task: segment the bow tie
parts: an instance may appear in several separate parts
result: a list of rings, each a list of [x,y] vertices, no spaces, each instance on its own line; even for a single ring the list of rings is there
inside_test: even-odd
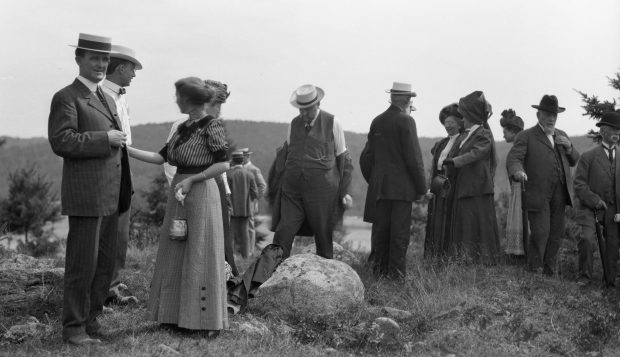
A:
[[[118,94],[121,95],[125,94],[126,92],[125,88],[121,87],[120,87],[118,91]]]

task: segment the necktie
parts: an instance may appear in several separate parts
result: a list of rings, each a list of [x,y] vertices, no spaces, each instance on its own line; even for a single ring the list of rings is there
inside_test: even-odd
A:
[[[120,87],[118,91],[119,96],[120,95],[124,95],[126,93],[126,89],[122,87]]]
[[[305,130],[307,134],[311,129],[312,128],[310,124],[308,123],[305,124]]]
[[[107,110],[110,115],[110,117],[114,118],[114,115],[113,115],[111,110],[101,88],[101,87],[98,86],[96,92],[98,98]],[[116,121],[113,120],[116,128],[118,131],[119,129],[116,124]]]
[[[611,164],[612,163],[613,165],[614,157],[614,147],[609,148],[605,147],[606,150],[608,154],[608,158]]]

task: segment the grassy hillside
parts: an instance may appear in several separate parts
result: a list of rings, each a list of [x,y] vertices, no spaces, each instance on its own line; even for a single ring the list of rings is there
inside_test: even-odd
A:
[[[54,154],[45,138],[20,139],[7,137],[7,143],[0,148],[0,182],[5,183],[10,172],[27,165],[33,164],[54,183],[54,187],[59,191],[62,172],[62,160]],[[233,145],[239,147],[249,147],[254,152],[253,161],[266,175],[275,156],[275,149],[283,144],[288,124],[280,123],[243,121],[239,120],[227,120],[226,124],[228,133]],[[354,208],[347,213],[354,215],[362,215],[366,189],[366,184],[359,170],[359,157],[366,141],[366,134],[345,132],[347,144],[352,156],[355,169],[353,175],[353,186]],[[143,149],[156,151],[162,147],[172,123],[138,125],[132,129],[134,146]],[[162,173],[161,167],[132,160],[131,164],[136,191],[140,192],[148,187],[153,178]],[[496,193],[507,190],[508,186],[505,168],[505,158],[511,146],[503,142],[497,142],[498,157],[500,161],[496,175]],[[420,143],[427,173],[430,169],[430,150],[438,138],[421,138]],[[578,150],[582,151],[591,145],[591,141],[585,137],[578,137],[571,139]],[[0,187],[0,197],[7,195],[7,185],[3,183]],[[138,195],[138,206],[143,202],[139,194]],[[495,139],[502,139],[499,135]]]

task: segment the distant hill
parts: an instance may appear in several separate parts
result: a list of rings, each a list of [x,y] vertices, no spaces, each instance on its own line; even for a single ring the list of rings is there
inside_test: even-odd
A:
[[[7,180],[9,173],[22,167],[33,164],[54,183],[54,187],[59,191],[62,172],[62,159],[53,153],[46,138],[21,139],[8,137],[4,146],[0,147],[0,183],[0,197],[5,197],[8,191]],[[235,120],[227,120],[226,125],[229,137],[237,148],[248,147],[254,152],[252,160],[262,170],[265,177],[274,158],[276,148],[282,145],[287,129],[287,123],[258,122]],[[366,184],[359,169],[359,157],[366,141],[366,134],[345,132],[346,142],[353,159],[354,169],[352,187],[354,206],[348,213],[354,215],[362,215],[366,189]],[[134,146],[146,150],[158,151],[164,144],[172,123],[148,124],[135,126],[132,130]],[[162,167],[132,160],[131,163],[136,193],[147,189],[153,178],[162,173]],[[496,193],[508,190],[508,184],[504,161],[511,145],[497,141],[497,148],[499,163],[496,175]],[[438,138],[421,138],[420,143],[428,177],[431,159],[430,150]],[[571,138],[573,143],[580,152],[592,145],[591,139],[582,136]],[[143,201],[138,194],[137,204],[141,205]]]

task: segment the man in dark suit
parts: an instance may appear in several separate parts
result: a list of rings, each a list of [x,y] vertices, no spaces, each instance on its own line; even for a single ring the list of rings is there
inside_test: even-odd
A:
[[[110,285],[116,248],[118,215],[129,207],[131,196],[131,182],[125,146],[126,135],[122,132],[114,100],[103,92],[98,84],[104,79],[111,49],[111,39],[104,37],[80,33],[75,52],[75,60],[79,67],[79,75],[73,83],[57,92],[52,100],[48,124],[48,138],[54,152],[63,158],[63,175],[61,189],[62,213],[69,216],[69,230],[66,246],[63,317],[63,341],[78,345],[100,343],[99,339],[91,338],[102,332],[97,317],[101,312]]]
[[[227,173],[227,178],[231,193],[232,210],[230,226],[233,239],[237,249],[244,259],[252,255],[255,245],[255,236],[250,235],[249,224],[249,219],[253,214],[252,202],[256,200],[258,196],[258,190],[254,176],[249,170],[244,167],[244,154],[240,151],[232,153],[232,162],[230,170]]]
[[[620,162],[616,150],[620,135],[620,113],[607,111],[596,125],[600,127],[601,144],[583,153],[577,165],[574,181],[575,194],[579,200],[579,208],[577,220],[582,229],[578,245],[579,249],[579,273],[578,284],[582,286],[587,285],[592,277],[593,265],[593,252],[597,246],[595,232],[595,219],[602,223],[605,240],[604,254],[601,258],[605,274],[605,282],[607,286],[614,286],[617,273],[617,266],[619,255],[619,243],[620,233],[617,216],[620,202]]]
[[[373,224],[371,240],[371,250],[369,261],[377,274],[386,275],[395,278],[406,276],[406,254],[410,240],[410,232],[412,201],[419,199],[426,191],[426,182],[423,162],[415,122],[410,115],[411,99],[417,95],[411,91],[411,84],[395,82],[389,91],[391,99],[391,105],[386,111],[375,118],[371,124],[367,143],[360,164],[365,175],[370,177],[367,195],[366,210],[375,211],[371,214],[365,214],[365,219],[372,220]]]
[[[537,111],[538,124],[519,133],[507,157],[506,165],[509,174],[513,179],[524,183],[523,209],[527,211],[531,233],[526,253],[530,270],[551,275],[555,274],[556,260],[564,230],[565,205],[573,205],[573,185],[570,167],[575,166],[579,158],[579,154],[570,141],[566,133],[555,127],[558,113],[564,112],[565,108],[559,107],[557,98],[553,95],[544,95],[539,105],[532,105]]]

